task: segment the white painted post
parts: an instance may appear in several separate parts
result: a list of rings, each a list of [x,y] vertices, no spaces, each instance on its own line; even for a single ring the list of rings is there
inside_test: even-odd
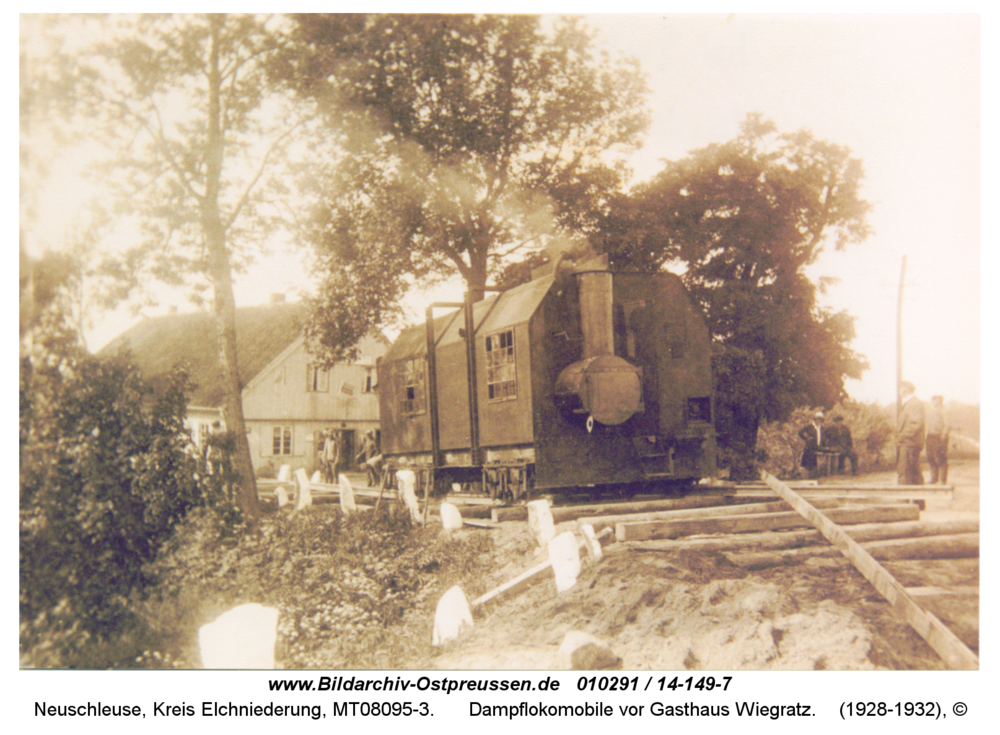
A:
[[[464,626],[473,627],[472,614],[465,596],[460,587],[454,586],[446,592],[437,605],[432,636],[432,645],[437,646],[458,637]]]
[[[281,508],[289,503],[287,492],[283,486],[278,486],[275,490],[275,494],[278,508]]]
[[[203,669],[274,669],[274,651],[277,635],[278,610],[253,603],[239,606],[228,611],[211,623],[201,627],[199,631],[199,644]]]
[[[349,480],[344,474],[339,474],[340,500],[341,510],[345,515],[356,512],[357,508],[354,497],[353,488]]]
[[[456,506],[447,502],[442,502],[439,511],[443,527],[445,531],[450,531],[462,528],[463,522],[460,512]]]
[[[527,503],[529,528],[537,542],[543,549],[555,536],[555,529],[548,499],[542,499]]]
[[[571,530],[557,536],[549,542],[548,547],[549,556],[555,576],[557,592],[563,592],[573,587],[580,572],[580,562],[578,546],[574,535]]]
[[[280,465],[279,472],[277,478],[279,482],[286,482],[290,481],[291,477],[291,470],[290,465]]]
[[[415,493],[415,475],[413,471],[407,470],[401,470],[396,472],[399,493],[401,498],[409,510],[412,518],[415,523],[422,523],[422,518],[419,509],[418,502]]]
[[[318,470],[313,473],[310,479],[311,484],[318,484],[322,482],[322,477],[321,472]]]
[[[596,537],[592,524],[584,524],[581,528],[584,538],[584,543],[586,547],[588,555],[592,561],[596,562],[601,560],[603,555],[602,547],[600,542]]]
[[[300,510],[312,504],[310,486],[309,480],[304,469],[299,469],[294,473],[299,487],[296,505],[296,510]]]

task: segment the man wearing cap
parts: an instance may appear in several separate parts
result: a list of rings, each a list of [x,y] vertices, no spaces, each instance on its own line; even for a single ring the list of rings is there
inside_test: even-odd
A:
[[[807,471],[810,478],[816,478],[818,471],[817,452],[822,445],[824,437],[824,432],[822,425],[824,415],[822,411],[817,411],[814,415],[811,422],[800,430],[798,435],[805,443],[800,464]]]
[[[834,415],[833,420],[833,425],[826,428],[824,443],[829,449],[839,452],[837,469],[838,473],[842,473],[845,467],[845,459],[850,462],[852,475],[857,476],[858,458],[857,454],[853,449],[853,438],[849,427],[843,423],[842,415]]]
[[[897,430],[896,434],[898,453],[898,485],[923,485],[923,476],[919,464],[919,458],[924,444],[925,428],[925,410],[923,404],[915,395],[915,385],[904,380],[900,385],[899,393],[901,405],[897,419]]]
[[[930,484],[936,484],[940,478],[941,484],[946,484],[948,472],[947,452],[950,430],[944,411],[943,396],[936,395],[931,398],[932,403],[927,416],[926,452],[931,471]]]

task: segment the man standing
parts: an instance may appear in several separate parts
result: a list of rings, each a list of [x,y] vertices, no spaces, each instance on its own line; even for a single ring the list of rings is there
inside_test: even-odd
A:
[[[323,452],[325,475],[326,482],[331,484],[337,481],[338,466],[341,458],[341,444],[339,432],[330,429],[327,433],[327,437],[325,441]]]
[[[369,487],[374,487],[378,485],[380,476],[377,466],[379,459],[379,453],[377,445],[375,431],[369,428],[364,434],[361,441],[361,447],[356,457],[356,462],[363,463],[365,467],[367,475],[367,482]]]
[[[934,395],[927,419],[926,452],[931,471],[930,485],[938,482],[939,476],[941,484],[946,484],[948,472],[947,452],[950,432],[950,428],[944,412],[943,395]]]
[[[842,473],[845,467],[845,459],[850,462],[852,476],[857,476],[858,457],[853,448],[853,438],[849,427],[843,423],[843,417],[836,414],[833,418],[834,424],[826,429],[824,443],[832,450],[839,452],[837,469],[838,473]]]
[[[898,477],[898,485],[923,485],[923,476],[918,463],[924,443],[925,427],[925,411],[922,402],[915,397],[915,385],[904,380],[900,385],[899,393],[901,405],[897,419]]]
[[[814,415],[811,422],[800,430],[798,435],[805,443],[800,463],[803,468],[807,470],[809,477],[813,480],[818,474],[817,452],[823,442],[825,432],[821,426],[824,416],[823,411],[817,411]]]

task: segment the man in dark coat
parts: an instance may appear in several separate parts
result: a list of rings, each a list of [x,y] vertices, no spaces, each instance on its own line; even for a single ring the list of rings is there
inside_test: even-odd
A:
[[[897,420],[897,429],[896,436],[898,451],[898,485],[922,485],[924,481],[919,464],[920,455],[924,445],[925,427],[925,410],[923,404],[915,395],[915,385],[903,380],[899,391],[901,406]]]
[[[811,422],[800,430],[798,435],[805,443],[800,463],[802,467],[806,469],[810,478],[816,478],[818,471],[817,452],[824,442],[824,430],[822,426],[824,415],[822,411],[817,411]]]
[[[845,459],[850,461],[852,475],[857,476],[858,457],[853,448],[853,438],[849,427],[843,423],[843,417],[837,414],[833,419],[834,424],[826,429],[824,443],[828,448],[839,452],[837,469],[838,473],[843,473],[845,466]]]

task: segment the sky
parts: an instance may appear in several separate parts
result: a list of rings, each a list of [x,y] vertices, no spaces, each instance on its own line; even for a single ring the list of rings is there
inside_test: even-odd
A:
[[[823,305],[855,315],[857,336],[852,348],[866,356],[872,366],[861,381],[849,381],[847,388],[853,399],[893,401],[896,369],[896,307],[902,259],[907,258],[903,308],[903,377],[915,383],[921,397],[942,393],[951,401],[980,402],[980,21],[976,15],[591,15],[585,20],[599,31],[598,41],[610,51],[637,57],[649,79],[652,123],[644,148],[631,159],[637,182],[653,176],[663,164],[699,147],[733,138],[748,113],[757,112],[774,121],[782,133],[807,128],[817,137],[849,148],[866,166],[862,194],[874,207],[869,219],[875,234],[843,252],[825,252],[809,272],[813,277],[830,276],[841,279],[822,298]],[[275,291],[293,298],[309,284],[308,265],[301,253],[285,252],[258,263],[236,281],[237,305],[264,304]],[[118,312],[98,321],[88,335],[88,345],[95,350],[129,326],[135,319]],[[428,294],[426,300],[454,299],[458,288]],[[186,309],[183,296],[165,297],[160,314],[173,302]],[[421,297],[411,299],[415,314],[422,314]],[[69,194],[56,190],[53,199],[63,205]]]

